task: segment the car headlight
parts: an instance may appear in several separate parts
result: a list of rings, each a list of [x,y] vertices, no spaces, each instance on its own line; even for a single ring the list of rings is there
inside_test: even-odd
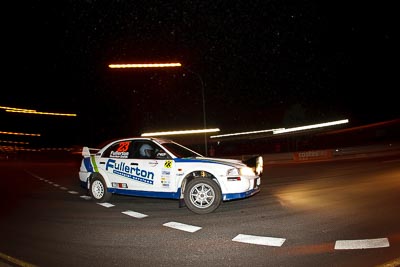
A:
[[[263,172],[263,160],[262,156],[259,156],[256,161],[256,166],[255,170],[257,174],[257,176],[258,174],[260,177]]]
[[[238,176],[239,174],[239,170],[236,168],[231,168],[233,169],[229,169],[227,172],[227,176]]]
[[[253,168],[246,167],[242,167],[244,168],[240,168],[240,174],[244,176],[255,176],[255,174],[253,170],[251,169]]]
[[[239,169],[235,168],[229,169],[227,172],[227,176],[255,176],[255,174],[251,167],[244,167]]]

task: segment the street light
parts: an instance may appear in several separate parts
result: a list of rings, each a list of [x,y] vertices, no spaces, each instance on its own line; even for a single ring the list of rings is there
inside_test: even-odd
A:
[[[199,74],[186,67],[183,66],[184,70],[185,69],[196,76],[199,80],[201,85],[202,101],[203,119],[203,128],[205,129],[207,128],[206,119],[205,99],[205,89],[203,80]],[[208,133],[204,132],[204,136],[205,156],[208,156],[207,139],[207,134]]]
[[[174,67],[182,67],[189,72],[193,74],[199,79],[201,86],[202,101],[203,119],[203,125],[205,131],[207,129],[206,128],[206,120],[205,99],[205,89],[203,80],[199,74],[184,66],[180,63],[176,62],[178,63],[148,63],[126,64],[109,64],[108,67],[111,68],[153,68]],[[208,132],[204,131],[204,133],[205,156],[209,155],[208,154],[207,143],[207,133]]]

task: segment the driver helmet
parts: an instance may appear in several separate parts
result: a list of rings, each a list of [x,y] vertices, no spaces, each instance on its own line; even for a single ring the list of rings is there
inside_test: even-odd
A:
[[[140,148],[140,153],[141,157],[150,158],[152,155],[153,148],[148,144],[143,144]]]

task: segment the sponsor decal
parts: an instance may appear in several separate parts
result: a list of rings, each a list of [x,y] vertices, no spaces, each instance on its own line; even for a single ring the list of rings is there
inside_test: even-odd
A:
[[[166,162],[165,160],[164,168],[172,168],[172,161],[171,160],[167,160]]]
[[[112,158],[126,158],[124,159],[128,158],[129,154],[129,152],[125,152],[111,151],[110,156]]]
[[[163,187],[169,187],[170,183],[170,179],[166,177],[162,177],[161,179],[161,183]]]
[[[169,176],[170,175],[170,171],[168,170],[162,170],[162,175],[166,175]]]
[[[168,155],[164,152],[158,152],[156,155],[157,158],[164,158]]]
[[[135,180],[141,182],[148,184],[153,184],[154,182],[154,173],[149,171],[144,170],[137,167],[128,166],[123,162],[117,162],[116,160],[112,159],[108,159],[107,163],[106,164],[106,170],[118,175]]]

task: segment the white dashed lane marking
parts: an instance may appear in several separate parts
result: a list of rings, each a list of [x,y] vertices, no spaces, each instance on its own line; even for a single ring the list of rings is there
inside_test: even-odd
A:
[[[130,210],[126,211],[122,212],[122,213],[135,218],[139,218],[139,219],[147,217],[148,215],[132,211],[128,211]]]
[[[164,226],[179,230],[185,231],[188,232],[192,232],[192,233],[197,231],[201,229],[203,227],[194,226],[181,223],[177,222],[170,222],[163,224]]]
[[[104,203],[96,203],[102,206],[108,208],[116,206],[110,203],[106,203],[108,202]]]
[[[340,240],[336,241],[335,245],[335,249],[337,250],[354,249],[362,249],[377,248],[390,247],[389,242],[387,238],[379,238],[375,239],[371,239],[353,240]]]
[[[240,234],[231,240],[233,241],[245,243],[260,245],[270,246],[281,247],[285,241],[287,239],[271,237],[260,236],[248,235]]]
[[[390,247],[388,238],[379,238],[375,239],[346,240],[336,240],[334,249],[337,250],[364,249],[379,248]],[[281,247],[286,240],[287,239],[282,238],[259,236],[239,234],[234,239],[233,237],[232,241],[245,243],[259,245]],[[170,222],[163,224],[163,226],[192,233],[202,229],[202,227],[194,226],[176,222]],[[25,171],[39,180],[43,181],[56,187],[62,190],[67,190],[69,189],[58,184],[39,176],[32,173]],[[122,213],[135,218],[144,218],[148,216],[148,215],[128,210]],[[116,206],[109,203],[96,203],[102,206],[108,208]],[[85,195],[79,196],[86,200],[90,200],[92,197]],[[79,194],[75,191],[68,191],[68,193],[73,194]]]

